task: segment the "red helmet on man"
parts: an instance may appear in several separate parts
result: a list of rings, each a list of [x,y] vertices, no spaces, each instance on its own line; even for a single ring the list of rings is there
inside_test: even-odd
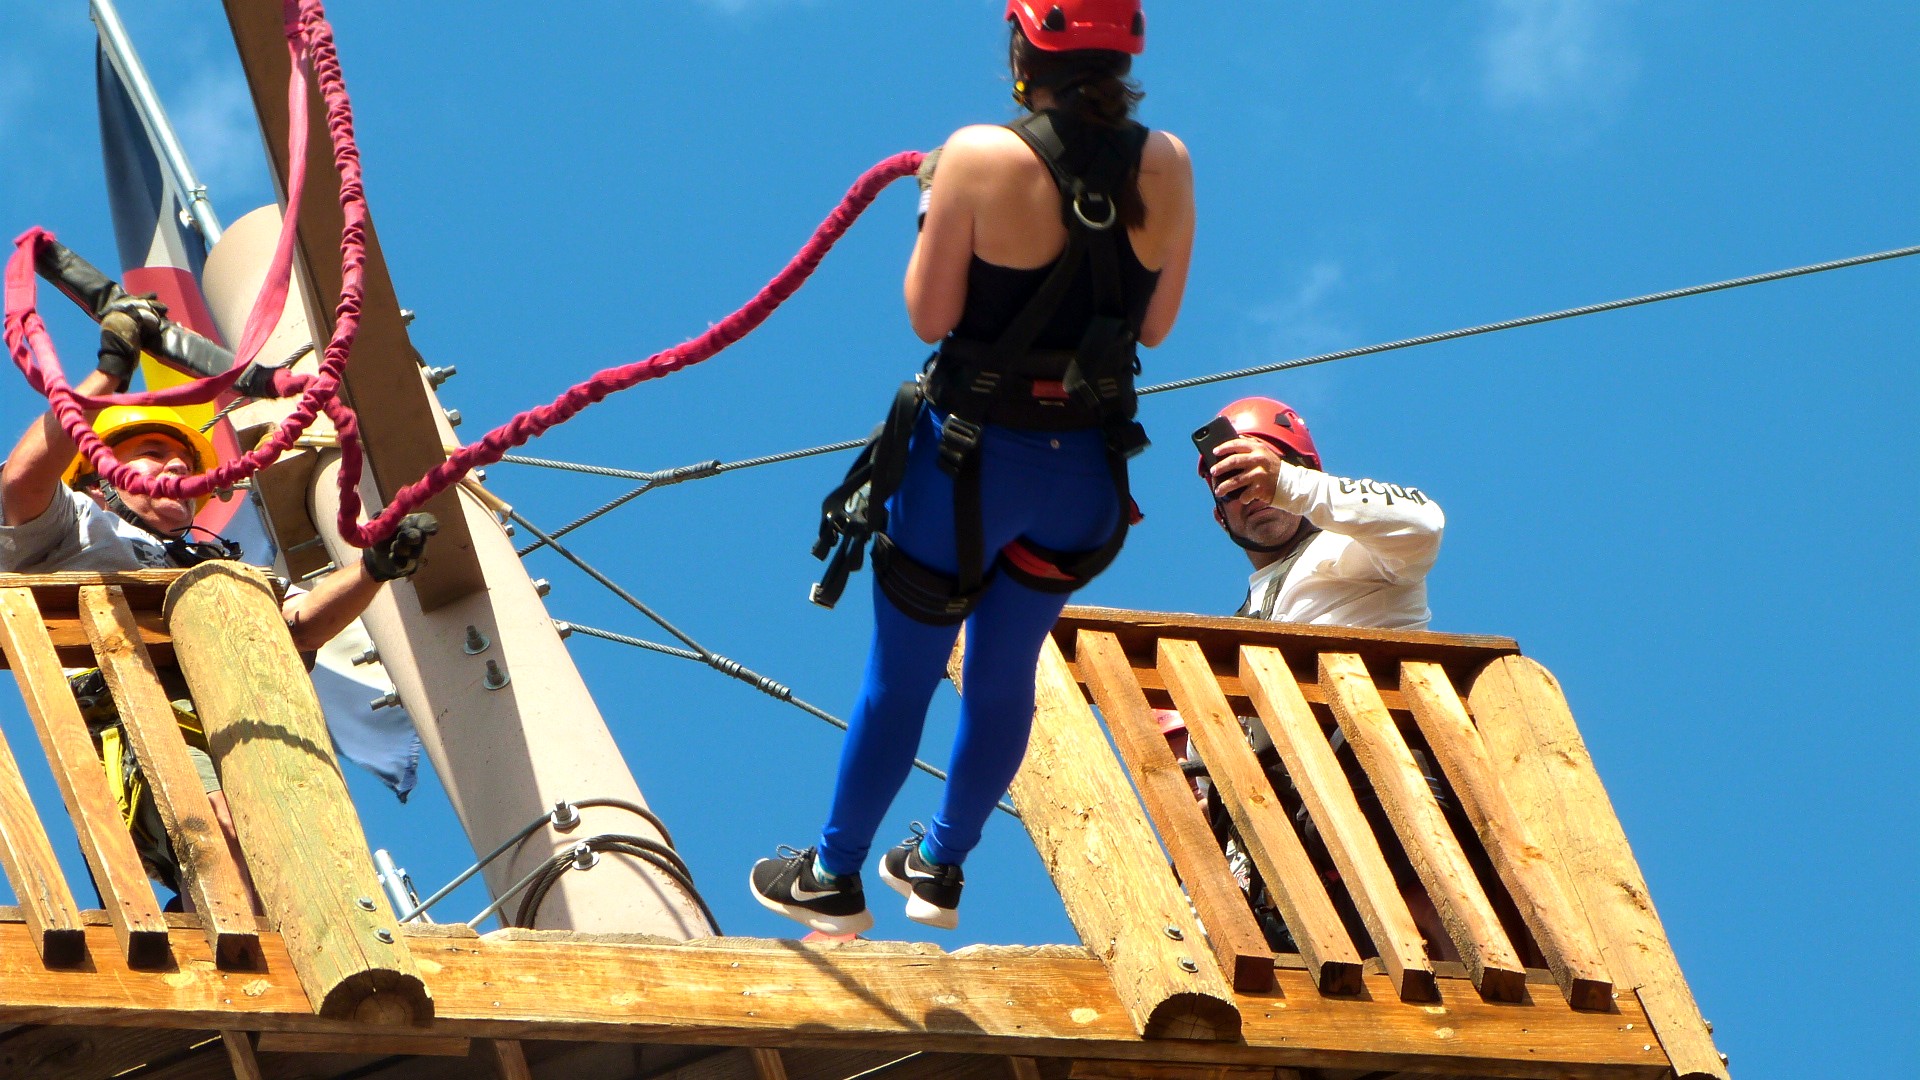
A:
[[[1233,402],[1221,410],[1217,415],[1228,420],[1239,435],[1263,438],[1277,447],[1285,458],[1304,462],[1316,471],[1322,468],[1321,459],[1303,419],[1289,406],[1277,400],[1263,397],[1250,397]]]
[[[1051,52],[1102,50],[1138,55],[1145,50],[1145,21],[1142,0],[1009,0],[1006,17],[1008,21],[1016,21],[1029,41],[1038,48]]]

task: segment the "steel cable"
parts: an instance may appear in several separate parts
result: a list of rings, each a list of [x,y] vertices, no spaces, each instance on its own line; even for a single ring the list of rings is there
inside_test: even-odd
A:
[[[1628,308],[1902,258],[1920,254],[1918,245],[1786,269],[1496,322],[1152,385],[1136,391],[1140,396],[1158,394],[1308,366],[1371,355]],[[721,464],[701,474],[698,478],[862,447],[867,440],[851,440]],[[519,457],[501,459],[541,467],[640,479],[662,475]],[[611,504],[568,527],[573,529],[617,507]],[[620,505],[644,493],[642,489],[616,501]]]

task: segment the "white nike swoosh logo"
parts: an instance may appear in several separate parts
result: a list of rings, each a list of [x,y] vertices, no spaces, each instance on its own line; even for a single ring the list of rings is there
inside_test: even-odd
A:
[[[790,889],[791,896],[797,901],[811,901],[835,895],[839,890],[830,890],[818,892],[813,892],[805,889],[796,882]]]
[[[938,879],[938,874],[922,870],[915,870],[908,868],[906,876],[912,880],[918,880],[933,881]]]

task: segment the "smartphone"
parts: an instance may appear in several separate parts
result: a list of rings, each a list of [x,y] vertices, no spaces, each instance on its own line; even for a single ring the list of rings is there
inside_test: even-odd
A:
[[[1219,460],[1218,448],[1222,443],[1240,437],[1231,422],[1226,417],[1216,417],[1212,422],[1194,432],[1192,437],[1194,444],[1201,454],[1201,472],[1209,472]]]

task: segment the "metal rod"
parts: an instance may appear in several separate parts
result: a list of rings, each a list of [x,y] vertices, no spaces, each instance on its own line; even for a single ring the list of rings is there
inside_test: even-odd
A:
[[[553,818],[551,813],[540,816],[448,883],[428,898],[399,918],[399,922],[405,923],[418,917],[507,851],[520,843]]]
[[[545,871],[552,859],[543,861],[500,895],[466,923],[470,927],[477,928],[485,919],[498,913],[507,901],[520,892],[538,876]]]
[[[121,77],[151,137],[196,229],[210,249],[222,237],[223,229],[167,117],[149,77],[111,0],[90,0],[91,14],[107,57]]]

